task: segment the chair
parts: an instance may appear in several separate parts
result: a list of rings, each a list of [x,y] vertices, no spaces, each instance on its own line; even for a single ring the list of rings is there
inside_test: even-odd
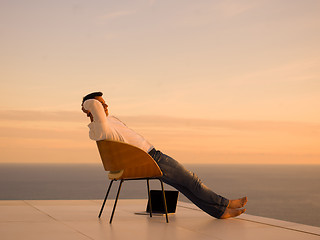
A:
[[[111,224],[112,222],[118,199],[122,184],[124,181],[135,180],[147,180],[148,199],[150,212],[150,217],[152,217],[152,209],[150,195],[149,179],[157,179],[160,181],[163,195],[163,202],[165,207],[166,217],[166,221],[168,224],[168,217],[166,200],[163,186],[163,182],[161,178],[162,174],[161,170],[157,164],[149,154],[142,150],[136,147],[126,143],[108,140],[101,140],[96,142],[97,144],[101,159],[103,163],[104,169],[109,172],[109,179],[111,180],[104,200],[99,214],[99,219],[102,213],[109,193],[113,182],[119,180],[120,182],[115,202],[113,208],[109,223]]]

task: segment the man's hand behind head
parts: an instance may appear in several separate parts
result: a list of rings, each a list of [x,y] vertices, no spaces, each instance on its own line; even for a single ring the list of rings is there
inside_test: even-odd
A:
[[[90,117],[91,122],[93,122],[93,117],[90,111],[86,110],[82,105],[82,111],[88,116],[86,117]]]

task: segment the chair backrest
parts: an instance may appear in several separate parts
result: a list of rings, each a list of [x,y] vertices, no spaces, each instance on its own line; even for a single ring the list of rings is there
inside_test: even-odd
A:
[[[104,168],[107,171],[119,171],[124,170],[124,174],[122,178],[128,177],[132,178],[153,177],[157,177],[162,176],[162,172],[157,164],[150,155],[141,149],[126,143],[108,140],[100,140],[102,141],[97,141],[97,145]]]

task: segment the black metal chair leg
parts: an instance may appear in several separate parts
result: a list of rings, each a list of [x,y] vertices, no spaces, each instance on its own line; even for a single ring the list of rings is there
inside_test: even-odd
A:
[[[147,179],[147,183],[148,193],[148,199],[149,205],[150,217],[152,217],[152,208],[151,199],[150,190],[149,183],[149,179]]]
[[[117,203],[119,196],[119,195],[121,188],[122,184],[124,180],[121,180],[119,186],[116,198],[113,209],[111,217],[109,222],[111,225],[114,214]]]
[[[101,208],[100,212],[98,217],[100,218],[104,208],[105,204],[106,201],[111,188],[112,184],[114,180],[112,180],[109,185],[106,195]]]
[[[168,216],[167,207],[165,194],[163,185],[163,181],[160,179],[159,179],[161,183],[161,185],[163,196],[163,201],[165,209],[166,217],[166,221],[168,224],[169,220],[168,222]]]

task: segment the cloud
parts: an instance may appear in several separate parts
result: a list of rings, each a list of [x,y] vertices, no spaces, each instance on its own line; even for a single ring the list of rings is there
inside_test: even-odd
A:
[[[181,26],[194,26],[192,27],[200,26],[220,21],[221,19],[225,20],[227,19],[231,19],[249,11],[257,7],[259,3],[253,2],[244,3],[246,2],[229,1],[219,1],[221,2],[214,1],[216,2],[205,3],[195,2],[195,4],[186,6],[186,8],[182,10],[178,18],[178,25]]]
[[[308,59],[304,59],[296,60],[272,67],[253,72],[228,79],[229,82],[245,84],[256,82],[263,82],[268,81],[268,83],[275,82],[275,83],[284,82],[304,82],[310,80],[317,80],[320,72],[319,69],[320,58],[310,58]]]
[[[307,154],[315,156],[319,155],[318,147],[320,128],[320,124],[297,122],[249,121],[184,118],[178,118],[163,116],[120,116],[119,118],[131,128],[142,135],[158,148],[165,152],[178,156],[184,162],[193,162],[196,156],[198,161],[206,162],[208,157],[217,156],[217,160],[210,160],[217,162],[222,159],[227,159],[232,162],[240,156],[251,156],[253,163],[255,159],[266,159],[274,154],[291,154],[293,158],[302,159]],[[20,152],[28,152],[28,157],[24,156],[23,161],[41,161],[50,151],[54,152],[56,160],[86,162],[92,159],[85,159],[80,153],[87,151],[94,156],[98,157],[94,142],[88,138],[87,120],[85,116],[81,117],[79,113],[75,112],[12,111],[0,111],[0,146],[2,154],[0,162],[13,161],[21,161]],[[312,157],[311,162],[315,162],[316,157]],[[244,158],[239,163],[247,162]],[[69,156],[69,160],[65,157],[65,153]],[[199,160],[199,153],[203,156]],[[15,121],[9,120],[14,117]],[[54,160],[52,155],[50,161]]]
[[[48,111],[26,110],[0,110],[0,121],[32,121],[39,122],[43,121],[60,122],[74,122],[85,121],[85,116],[81,111],[75,112],[77,111]]]
[[[87,139],[87,129],[83,129],[83,131],[79,130],[71,129],[50,129],[50,127],[40,129],[27,126],[28,127],[18,126],[12,126],[6,127],[8,126],[4,127],[0,127],[0,131],[1,133],[0,137],[2,138],[11,139],[10,141],[16,141],[16,139],[34,139],[32,140],[40,139],[45,140],[43,139],[50,140],[68,140],[73,139],[71,140]]]
[[[158,128],[171,129],[194,129],[206,131],[218,128],[239,131],[271,131],[286,132],[300,134],[319,134],[320,130],[320,124],[315,123],[288,121],[267,121],[245,120],[227,120],[229,119],[221,120],[212,119],[190,118],[184,118],[165,116],[160,116],[147,115],[143,116],[119,116],[119,119],[123,120],[130,127],[160,129]],[[89,120],[87,118],[82,112],[70,111],[42,111],[32,110],[28,111],[22,110],[0,110],[0,123],[8,125],[12,121],[16,127],[18,122],[44,122],[44,127],[47,122],[54,122],[59,123],[59,125],[66,123],[68,126],[74,124],[78,126],[82,125],[86,126]],[[23,124],[18,125],[23,127]]]
[[[221,16],[227,18],[231,18],[246,12],[256,7],[258,3],[254,2],[246,3],[235,1],[222,1],[221,3],[217,5],[217,9]]]
[[[132,10],[128,11],[122,10],[124,11],[117,11],[111,12],[99,17],[101,19],[106,20],[115,19],[127,16],[132,15],[136,13],[136,11]]]
[[[270,131],[287,132],[303,134],[314,134],[312,133],[318,134],[320,131],[320,124],[314,123],[295,122],[281,121],[266,121],[244,120],[221,120],[207,119],[185,118],[179,118],[163,116],[124,116],[120,118],[127,122],[129,122],[135,126],[140,127],[146,127],[151,126],[165,128],[177,128],[181,127],[189,129],[201,129],[208,130],[216,128],[220,128],[224,129],[240,131],[259,131],[266,132]]]

